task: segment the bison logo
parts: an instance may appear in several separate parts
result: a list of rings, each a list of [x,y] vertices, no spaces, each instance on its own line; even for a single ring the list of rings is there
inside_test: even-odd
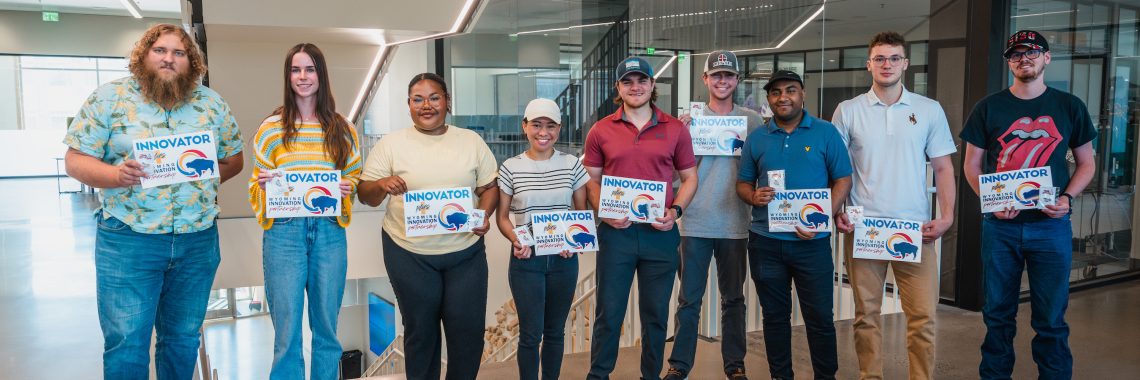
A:
[[[717,138],[717,145],[719,150],[723,152],[733,153],[734,154],[742,149],[744,141],[738,134],[732,131],[725,130],[720,133]]]
[[[581,224],[574,224],[567,228],[565,236],[565,243],[576,249],[586,249],[586,247],[597,248],[595,237],[589,233],[589,231],[587,227]]]
[[[918,248],[909,236],[901,233],[896,233],[889,237],[886,242],[888,254],[892,257],[898,259],[903,259],[908,255],[915,257],[917,257]]]
[[[802,208],[800,212],[800,221],[802,225],[817,229],[822,227],[820,226],[829,226],[829,221],[830,217],[824,213],[822,207],[817,204],[809,203]]]
[[[1014,194],[1017,201],[1025,206],[1034,206],[1039,198],[1040,184],[1033,182],[1025,182],[1018,186]]]
[[[468,219],[468,215],[463,207],[454,203],[450,203],[442,207],[437,219],[438,223],[449,231],[457,231],[462,226],[466,224]]]
[[[212,176],[215,172],[215,167],[214,162],[208,159],[206,155],[199,150],[193,149],[185,152],[179,157],[177,169],[180,173],[189,178],[198,178],[209,171]]]
[[[308,212],[318,215],[324,213],[331,209],[332,210],[336,210],[337,200],[331,196],[331,192],[322,186],[314,186],[307,191],[303,199],[303,205]]]
[[[630,204],[630,208],[635,217],[644,220],[649,218],[649,208],[654,199],[650,196],[646,194],[640,194],[634,198]]]

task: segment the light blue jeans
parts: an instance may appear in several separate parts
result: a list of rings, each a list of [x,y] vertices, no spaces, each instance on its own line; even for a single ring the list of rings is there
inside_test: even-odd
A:
[[[309,326],[312,333],[311,368],[310,379],[337,379],[342,347],[335,334],[344,291],[347,265],[347,250],[345,230],[333,217],[308,217],[304,218],[277,218],[270,229],[263,233],[263,264],[267,300],[275,332],[273,360],[270,379],[303,380],[305,366],[302,351],[302,323],[306,294],[308,299]]]
[[[123,222],[114,218],[105,218],[97,216],[96,254],[97,300],[100,325],[104,336],[103,379],[145,380],[149,378],[149,354],[152,332],[157,332],[156,353],[157,379],[192,379],[200,340],[199,329],[203,322],[210,291],[220,259],[217,226],[198,232],[182,234],[147,234],[135,232]]]

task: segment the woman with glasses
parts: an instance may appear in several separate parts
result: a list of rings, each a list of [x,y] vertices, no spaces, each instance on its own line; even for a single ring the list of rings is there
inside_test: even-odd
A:
[[[482,352],[487,298],[488,270],[483,237],[489,227],[487,220],[495,210],[499,195],[496,189],[496,161],[491,151],[477,133],[445,124],[451,101],[444,78],[432,73],[415,75],[408,86],[408,101],[413,127],[393,132],[380,140],[367,157],[359,190],[360,200],[375,207],[389,197],[382,229],[382,241],[384,262],[397,299],[403,321],[406,375],[408,379],[439,379],[441,370],[441,322],[446,337],[447,357],[447,379],[474,379],[478,371]],[[405,234],[404,192],[450,188],[472,188],[473,206],[486,212],[483,221],[473,221],[474,228],[469,232],[413,237]]]
[[[303,43],[295,46],[287,53],[284,66],[284,103],[263,122],[253,140],[256,165],[250,179],[250,201],[263,229],[263,266],[267,298],[274,327],[274,355],[269,379],[305,379],[301,328],[306,297],[309,305],[309,326],[312,332],[311,379],[336,379],[342,349],[335,333],[345,285],[347,265],[347,249],[345,229],[350,221],[352,196],[361,167],[356,133],[352,125],[342,116],[336,113],[326,62],[321,50],[311,44]],[[341,215],[333,217],[270,218],[266,216],[266,182],[282,175],[282,171],[331,171],[340,171]]]
[[[531,213],[540,212],[586,209],[586,190],[584,185],[590,180],[578,157],[557,151],[553,147],[559,136],[561,121],[559,106],[552,100],[539,98],[531,101],[525,109],[522,129],[529,143],[529,149],[521,154],[505,160],[499,170],[499,213],[496,219],[500,231],[512,244],[508,275],[508,279],[519,317],[519,338],[517,360],[521,380],[538,380],[540,369],[544,380],[558,380],[562,361],[565,323],[573,298],[578,275],[578,262],[576,254],[564,251],[556,255],[535,256],[531,246],[522,244],[513,230],[521,225],[530,228]]]

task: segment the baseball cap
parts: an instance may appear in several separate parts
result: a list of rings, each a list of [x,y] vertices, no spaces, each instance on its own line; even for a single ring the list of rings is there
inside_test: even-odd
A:
[[[739,63],[735,54],[731,51],[719,50],[710,53],[705,63],[704,70],[704,74],[711,74],[715,72],[727,71],[739,74]]]
[[[1027,47],[1032,50],[1035,49],[1044,52],[1049,52],[1049,45],[1047,40],[1038,32],[1031,30],[1020,30],[1011,35],[1007,41],[1003,56],[1008,57],[1012,52],[1014,48],[1021,46]]]
[[[529,102],[525,109],[524,116],[525,120],[530,121],[543,117],[550,118],[555,124],[561,124],[560,117],[561,114],[558,106],[553,100],[542,98],[538,98]]]
[[[786,70],[777,70],[772,76],[767,83],[763,87],[764,90],[767,91],[778,81],[785,80],[791,80],[797,82],[803,87],[803,82],[800,76],[796,73],[792,71]]]
[[[619,81],[629,74],[634,73],[640,73],[652,79],[653,77],[653,69],[651,65],[642,58],[631,56],[622,61],[617,68],[617,80]]]

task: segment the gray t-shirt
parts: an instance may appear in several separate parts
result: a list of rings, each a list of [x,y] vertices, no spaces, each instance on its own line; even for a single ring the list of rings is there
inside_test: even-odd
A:
[[[751,206],[739,198],[735,190],[740,158],[733,156],[698,156],[698,187],[690,204],[685,210],[679,223],[681,235],[691,237],[729,239],[746,239],[748,235]],[[748,120],[748,135],[762,124],[762,118],[754,111],[734,104],[733,110],[726,114],[718,114],[707,107],[704,112],[706,116],[746,116]]]

